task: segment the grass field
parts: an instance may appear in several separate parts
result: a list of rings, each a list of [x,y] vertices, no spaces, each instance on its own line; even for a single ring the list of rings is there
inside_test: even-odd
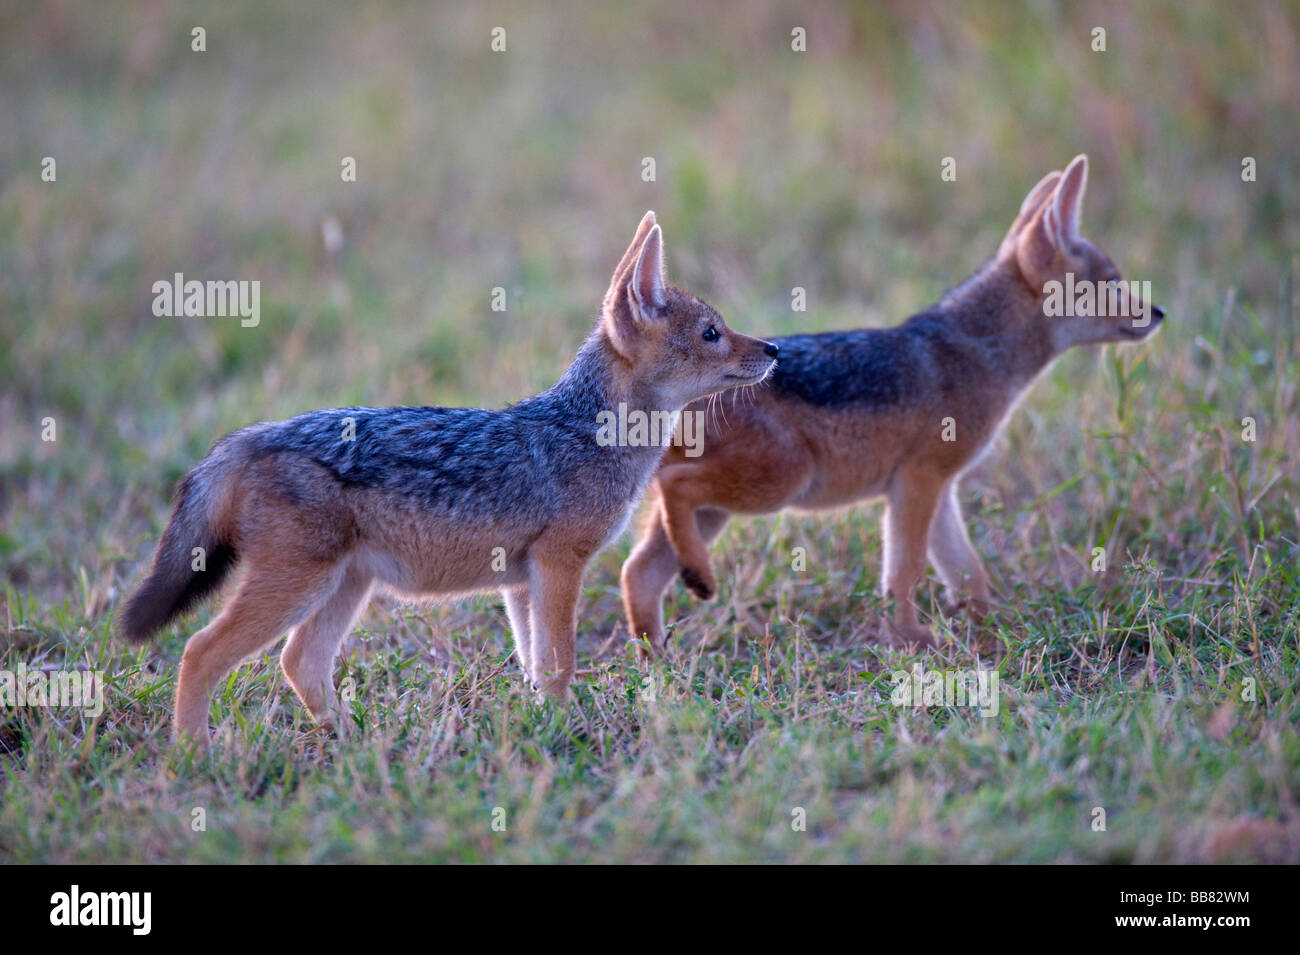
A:
[[[682,4],[651,14],[635,4],[479,4],[433,9],[382,3],[79,4],[53,1],[0,13],[0,658],[0,670],[89,668],[107,673],[104,713],[95,718],[61,707],[0,707],[0,862],[676,861],[1300,862],[1300,408],[1295,276],[1300,190],[1300,11],[1295,3]],[[345,404],[469,404],[494,408],[552,384],[592,323],[610,271],[646,208],[665,228],[671,278],[713,303],[736,329],[761,335],[894,323],[928,304],[991,256],[1027,188],[1081,151],[1092,158],[1084,226],[1131,278],[1150,280],[1170,318],[1145,345],[1071,352],[1042,379],[963,490],[973,537],[1004,600],[980,654],[966,620],[925,595],[947,648],[919,659],[871,645],[889,609],[879,592],[878,510],[733,522],[715,548],[722,593],[710,604],[670,591],[674,655],[643,666],[624,642],[617,577],[630,537],[600,555],[585,580],[574,704],[558,710],[523,691],[498,598],[417,608],[377,599],[347,643],[343,669],[359,729],[348,741],[320,740],[270,655],[240,667],[215,697],[218,746],[200,757],[169,747],[170,701],[183,642],[214,612],[211,604],[138,652],[112,638],[114,608],[140,577],[165,522],[173,486],[219,435],[251,422]],[[999,712],[891,706],[891,673],[921,660],[928,669],[997,668],[1002,689]],[[261,281],[261,321],[154,317],[151,284],[172,275]],[[807,289],[808,311],[791,311],[793,287]],[[343,157],[356,159],[357,182],[341,180]],[[807,52],[790,49],[796,26],[806,28]],[[506,28],[506,51],[489,48],[495,26]],[[191,50],[193,27],[206,29],[206,51]]]

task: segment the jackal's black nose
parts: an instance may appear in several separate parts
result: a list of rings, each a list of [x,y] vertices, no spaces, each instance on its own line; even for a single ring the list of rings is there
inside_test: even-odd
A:
[[[1162,320],[1165,316],[1165,310],[1158,306],[1152,305],[1152,315],[1157,320]]]
[[[764,353],[771,358],[777,358],[779,351],[779,347],[775,344],[771,343],[767,343],[764,348]]]

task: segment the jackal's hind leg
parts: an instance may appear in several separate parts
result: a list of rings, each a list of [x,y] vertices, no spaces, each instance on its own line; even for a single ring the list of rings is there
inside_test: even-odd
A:
[[[341,712],[332,677],[335,659],[342,644],[370,595],[373,579],[360,570],[349,569],[333,594],[314,614],[297,627],[281,653],[281,666],[290,684],[317,722],[336,732],[346,732],[348,721],[346,713]]]
[[[515,644],[517,656],[526,682],[532,682],[531,653],[530,606],[528,585],[503,590],[502,593]]]
[[[339,586],[336,568],[319,564],[277,568],[263,572],[257,564],[250,564],[245,577],[231,600],[214,620],[190,639],[182,656],[178,680],[174,719],[177,739],[187,738],[205,745],[208,741],[207,726],[211,694],[217,683],[241,661],[274,643],[280,635],[309,616],[325,602]]]

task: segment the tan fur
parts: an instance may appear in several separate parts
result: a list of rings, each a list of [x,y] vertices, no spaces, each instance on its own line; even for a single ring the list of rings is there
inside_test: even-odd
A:
[[[885,643],[933,645],[932,631],[920,624],[912,595],[930,559],[949,588],[969,593],[971,613],[979,619],[991,600],[989,578],[966,533],[957,494],[959,476],[977,460],[1040,372],[1069,344],[1137,338],[1124,319],[1095,317],[1047,318],[1043,313],[1044,283],[1072,268],[1095,282],[1119,278],[1108,258],[1078,234],[1078,218],[1086,175],[1086,159],[1079,156],[1065,173],[1052,172],[1031,190],[992,264],[940,303],[947,359],[930,380],[914,382],[905,406],[818,406],[770,387],[727,393],[708,407],[709,414],[703,454],[690,460],[676,447],[666,453],[655,479],[658,495],[642,537],[623,567],[622,585],[631,634],[646,637],[654,653],[665,645],[662,593],[678,570],[693,593],[707,599],[718,591],[707,548],[731,514],[765,514],[787,509],[814,511],[885,497],[883,587],[895,600],[893,633],[881,635]],[[981,348],[994,357],[991,367],[963,361],[962,348]],[[941,440],[945,418],[956,420],[956,441]],[[907,338],[898,337],[900,355],[907,349]]]
[[[496,467],[492,446],[461,449],[474,471],[454,490],[497,501],[502,481],[529,481],[556,492],[533,500],[532,513],[518,514],[508,506],[467,509],[428,507],[418,495],[345,480],[301,450],[268,453],[261,436],[275,433],[276,425],[260,426],[224,438],[187,480],[153,570],[123,614],[129,638],[140,639],[183,607],[187,577],[174,565],[189,549],[187,533],[236,553],[244,571],[235,592],[217,618],[190,639],[182,658],[175,705],[176,736],[205,742],[211,692],[235,665],[292,631],[281,658],[285,675],[310,712],[320,721],[344,729],[332,680],[333,660],[374,587],[413,597],[454,596],[489,590],[502,591],[525,678],[544,695],[562,700],[575,669],[576,610],[583,573],[590,558],[616,535],[653,471],[662,449],[618,450],[597,446],[595,420],[564,418],[567,377],[549,393],[544,416],[527,420],[527,433],[554,426],[567,449],[565,461],[509,461],[519,473],[494,474],[491,488],[480,474]],[[680,410],[687,402],[732,386],[758,381],[772,369],[773,345],[732,332],[709,306],[664,281],[661,231],[648,212],[611,279],[599,324],[579,357],[584,363],[574,393],[598,393],[635,408]],[[497,547],[505,550],[505,571],[493,565]],[[539,439],[529,450],[551,447]]]

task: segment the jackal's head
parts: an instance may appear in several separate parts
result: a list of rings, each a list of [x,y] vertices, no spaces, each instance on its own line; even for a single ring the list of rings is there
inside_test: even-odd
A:
[[[999,257],[1011,262],[1040,298],[1042,320],[1052,322],[1051,339],[1058,351],[1077,344],[1132,341],[1147,337],[1164,318],[1164,311],[1149,300],[1149,282],[1125,281],[1111,259],[1099,247],[1080,234],[1080,217],[1087,180],[1088,165],[1086,155],[1077,155],[1064,172],[1052,171],[1030,191],[1000,249]]]
[[[777,345],[732,331],[712,307],[685,291],[665,282],[663,236],[652,212],[647,212],[613,276],[603,307],[602,322],[609,341],[626,364],[636,385],[653,394],[671,410],[676,410],[698,398],[735,386],[757,383],[767,376],[776,363]]]

